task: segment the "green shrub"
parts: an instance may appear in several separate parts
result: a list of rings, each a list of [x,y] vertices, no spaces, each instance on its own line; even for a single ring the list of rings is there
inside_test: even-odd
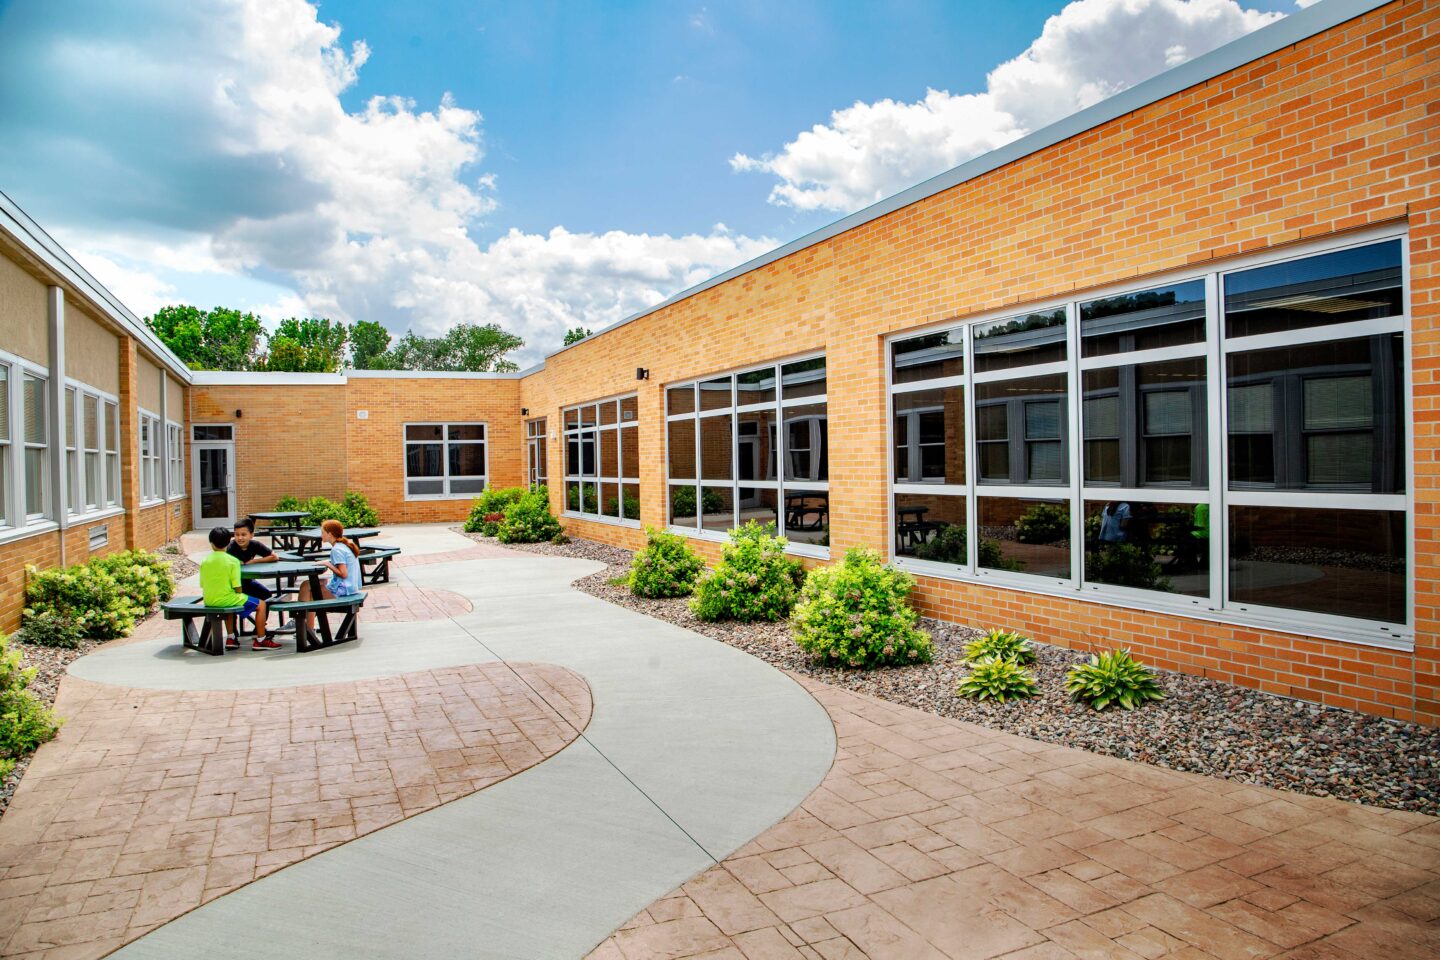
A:
[[[17,761],[32,752],[41,744],[53,737],[59,726],[59,721],[27,688],[37,671],[33,668],[23,670],[19,651],[8,649],[8,639],[0,632],[0,779],[9,774]]]
[[[960,524],[948,524],[940,529],[932,539],[915,547],[915,557],[929,561],[965,565],[968,558],[967,528]],[[981,536],[979,540],[979,565],[990,569],[1021,570],[1024,566],[1024,562],[1006,558],[998,541]]]
[[[1085,575],[1087,580],[1107,584],[1170,592],[1173,582],[1162,573],[1161,567],[1149,550],[1137,544],[1119,543],[1104,543],[1085,553]]]
[[[328,519],[336,519],[346,527],[376,527],[379,522],[378,514],[372,507],[363,493],[348,490],[340,502],[333,501],[323,496],[314,496],[304,501],[294,496],[282,496],[273,509],[278,512],[305,512],[306,516],[300,519],[301,526],[316,526]]]
[[[1068,508],[1062,505],[1039,503],[1028,509],[1018,520],[1016,526],[1018,540],[1025,543],[1036,544],[1047,544],[1066,539],[1070,536],[1070,525]]]
[[[1121,649],[1097,655],[1092,655],[1088,663],[1075,666],[1066,675],[1066,690],[1076,698],[1097,710],[1104,710],[1115,703],[1127,711],[1147,701],[1164,699],[1155,671],[1132,658],[1128,650]]]
[[[346,492],[340,506],[345,515],[340,518],[346,527],[376,527],[380,523],[377,511],[370,505],[366,496],[360,492],[351,490]]]
[[[79,648],[84,639],[81,629],[69,615],[47,612],[26,618],[18,638],[28,644],[52,648],[71,649]]]
[[[655,598],[690,596],[705,564],[689,546],[684,537],[656,528],[646,528],[647,546],[634,555],[627,585],[636,596]]]
[[[90,561],[90,564],[109,573],[138,608],[137,615],[147,612],[155,603],[168,601],[174,594],[175,587],[170,562],[162,559],[156,554],[145,551],[132,550],[117,553]]]
[[[788,616],[795,602],[798,588],[804,577],[803,568],[799,562],[785,555],[786,539],[774,535],[775,525],[750,521],[741,527],[730,531],[731,540],[723,546],[721,564],[698,582],[691,604],[692,612],[701,620],[778,621]]]
[[[696,495],[694,486],[672,487],[672,514],[676,517],[695,517]],[[712,489],[702,488],[701,503],[704,513],[717,513],[726,509],[723,497]]]
[[[822,662],[865,668],[931,661],[934,649],[929,635],[917,627],[918,616],[906,601],[915,582],[909,575],[884,565],[876,552],[862,546],[849,549],[840,564],[815,570],[806,577],[793,617],[793,637],[800,647]]]
[[[970,672],[959,685],[957,693],[965,697],[982,700],[990,699],[1000,702],[1031,697],[1036,693],[1037,685],[1033,674],[1021,664],[1013,660],[998,658],[989,658],[973,663]]]
[[[503,543],[535,543],[553,540],[562,530],[560,523],[550,512],[548,491],[543,485],[525,493],[505,510],[497,529],[497,538]]]
[[[1027,664],[1034,661],[1035,653],[1028,638],[1015,632],[993,629],[983,636],[966,644],[965,651],[966,659],[972,662],[992,658],[1013,660],[1021,664]]]
[[[473,502],[463,529],[470,533],[479,533],[490,538],[497,535],[499,524],[506,509],[525,495],[526,491],[524,487],[496,488],[487,486]]]
[[[553,545],[557,546],[561,546],[571,543],[571,538],[562,530],[553,536],[549,542]],[[622,577],[618,580],[625,582],[628,578]]]
[[[598,488],[593,484],[588,484],[583,487],[583,505],[582,501],[582,487],[577,484],[567,488],[567,509],[574,512],[582,512],[594,514],[599,513],[598,502]]]
[[[280,498],[273,508],[274,512],[298,512],[303,509],[303,505],[299,498],[292,495],[287,495]]]
[[[25,619],[48,616],[68,616],[84,637],[102,641],[126,636],[134,629],[136,618],[145,609],[132,602],[114,576],[98,564],[82,564],[42,571],[32,566],[27,566]]]

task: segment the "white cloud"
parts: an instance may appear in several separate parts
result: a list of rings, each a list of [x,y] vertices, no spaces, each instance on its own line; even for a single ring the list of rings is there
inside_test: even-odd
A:
[[[990,71],[985,92],[969,94],[930,89],[922,100],[907,104],[886,99],[872,104],[859,102],[831,114],[830,121],[800,133],[777,153],[757,158],[738,153],[730,162],[736,172],[767,172],[778,179],[770,194],[771,203],[807,210],[853,211],[1088,106],[1283,16],[1245,9],[1233,0],[1076,0],[1048,19],[1041,34],[1025,52]]]
[[[0,143],[0,173],[27,176],[35,190],[57,198],[58,231],[92,269],[138,313],[145,314],[214,275],[228,273],[234,282],[217,284],[237,300],[260,288],[267,299],[232,305],[276,316],[308,313],[436,333],[459,321],[496,322],[527,339],[518,362],[531,362],[560,344],[567,326],[603,326],[773,246],[772,239],[733,236],[722,227],[704,235],[511,231],[482,247],[468,230],[498,209],[494,177],[478,169],[484,155],[481,114],[446,97],[429,109],[401,97],[373,97],[358,110],[346,111],[339,96],[354,84],[370,53],[364,42],[343,45],[339,26],[324,24],[305,0],[139,0],[134,22],[115,15],[103,0],[87,0],[95,9],[56,25],[41,15],[14,18],[0,38],[0,115],[16,116],[16,135]],[[48,89],[34,87],[37,75],[58,78]]]

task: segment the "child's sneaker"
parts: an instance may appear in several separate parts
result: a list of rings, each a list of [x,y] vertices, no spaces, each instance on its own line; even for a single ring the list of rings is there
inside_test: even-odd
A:
[[[281,644],[268,637],[261,639],[256,639],[252,644],[252,649],[257,650],[272,650],[281,648]]]
[[[237,636],[232,634],[227,637],[225,644],[225,648],[228,650],[234,650],[239,648],[239,640]]]

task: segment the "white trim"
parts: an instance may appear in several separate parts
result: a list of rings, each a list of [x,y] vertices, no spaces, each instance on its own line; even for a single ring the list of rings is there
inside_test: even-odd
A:
[[[599,523],[636,529],[640,529],[642,525],[640,520],[636,519],[613,517],[605,515],[580,513],[566,509],[560,514],[566,518],[586,522]]]
[[[1080,493],[1081,501],[1116,500],[1144,503],[1191,505],[1202,503],[1208,503],[1211,499],[1210,491],[1206,488],[1177,486],[1128,488],[1088,485],[1082,487]]]
[[[59,531],[60,527],[58,523],[52,520],[41,520],[39,521],[32,521],[22,526],[0,528],[0,545],[42,534]]]
[[[1270,349],[1396,333],[1406,334],[1408,314],[1402,316],[1310,327],[1242,337],[1224,339],[1223,346],[1225,355]]]
[[[488,372],[466,371],[373,370],[344,369],[340,373],[331,375],[351,379],[447,379],[470,380],[517,380],[537,371],[541,368],[523,371]]]
[[[344,374],[238,371],[194,371],[192,383],[198,386],[225,385],[342,385],[347,382]]]
[[[1071,371],[1071,361],[1060,361],[1044,364],[1028,365],[983,372],[973,373],[973,383],[977,385],[1021,379],[1026,380],[1033,378],[1049,376],[1068,375]],[[1074,325],[1067,323],[1067,337],[1069,328]]]
[[[1230,489],[1225,494],[1226,505],[1235,506],[1272,507],[1295,509],[1332,509],[1399,512],[1408,509],[1408,498],[1406,494],[1347,493],[1331,493],[1306,490],[1264,490]]]
[[[1098,369],[1156,363],[1207,356],[1209,348],[1208,340],[1184,345],[1103,355],[1080,359],[1079,367],[1082,373]]]

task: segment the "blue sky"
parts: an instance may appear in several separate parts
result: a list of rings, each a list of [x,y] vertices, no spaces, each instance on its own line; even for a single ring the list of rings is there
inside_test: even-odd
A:
[[[601,327],[704,278],[1295,10],[1290,0],[1132,0],[843,3],[518,3],[262,0],[0,1],[0,187],[48,227],[141,315],[173,300],[256,309],[270,318],[307,313],[436,332],[459,320],[494,321],[527,337],[521,361],[539,359],[575,323]]]

